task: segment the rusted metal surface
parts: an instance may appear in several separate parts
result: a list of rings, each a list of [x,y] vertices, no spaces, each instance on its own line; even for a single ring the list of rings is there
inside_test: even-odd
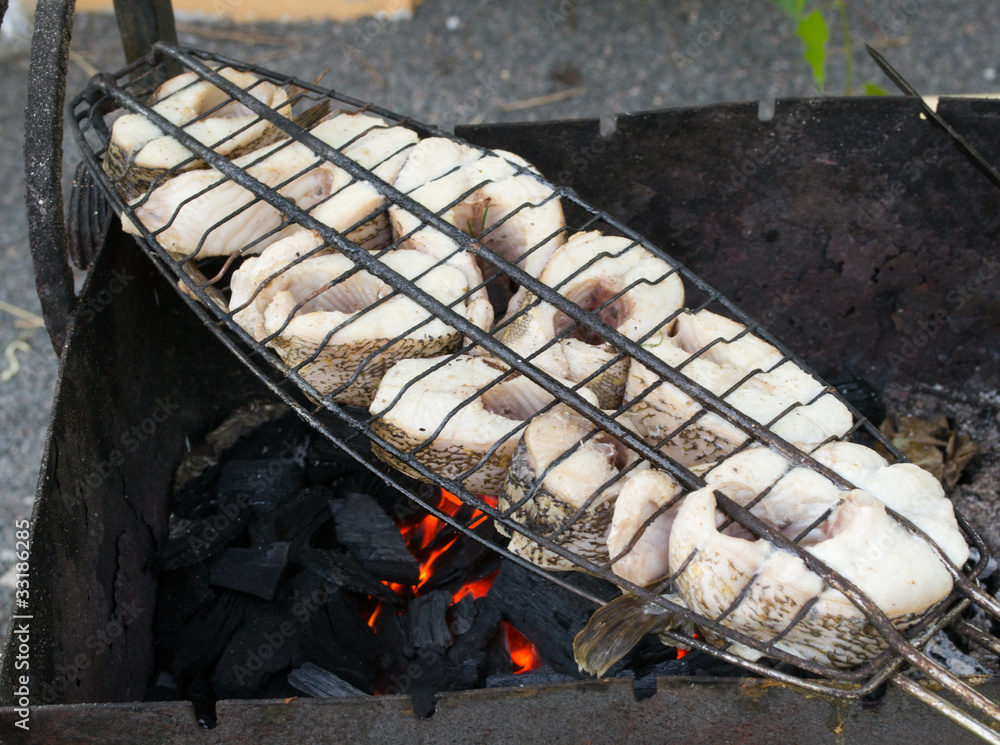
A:
[[[658,693],[645,701],[636,701],[629,680],[615,679],[538,688],[483,690],[439,695],[436,712],[428,719],[415,718],[409,697],[398,695],[346,700],[231,701],[218,704],[218,727],[210,733],[197,731],[192,709],[188,702],[47,707],[32,712],[30,736],[13,728],[16,712],[0,708],[0,718],[8,743],[47,742],[86,745],[171,745],[201,740],[216,742],[372,743],[403,742],[419,745],[450,743],[542,744],[547,745],[670,743],[689,745],[775,745],[877,743],[884,745],[912,745],[919,742],[973,743],[979,741],[911,697],[891,689],[877,708],[867,709],[815,695],[808,696],[779,684],[752,680],[709,681],[694,679],[661,679]],[[1000,683],[981,686],[991,697],[1000,692]]]
[[[152,669],[152,623],[156,578],[149,561],[166,529],[168,492],[187,436],[194,437],[215,425],[232,409],[263,392],[183,306],[174,291],[115,224],[82,291],[82,308],[69,335],[54,406],[32,519],[30,672],[33,704],[139,700],[143,697]],[[15,680],[13,654],[5,654],[0,672],[0,702],[9,703]]]

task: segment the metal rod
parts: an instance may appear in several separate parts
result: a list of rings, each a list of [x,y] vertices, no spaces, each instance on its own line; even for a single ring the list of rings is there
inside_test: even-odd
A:
[[[113,5],[127,62],[132,62],[148,53],[156,42],[161,41],[177,44],[177,34],[171,0],[114,0]],[[180,73],[181,69],[180,64],[167,65],[162,71],[159,82]]]
[[[986,742],[996,745],[1000,745],[1000,733],[985,726],[965,713],[946,700],[933,693],[923,686],[903,675],[896,675],[890,680],[894,685],[915,698],[926,704],[936,711]]]
[[[866,49],[871,57],[893,83],[906,95],[917,99],[928,119],[944,132],[950,141],[964,154],[971,159],[974,163],[995,185],[1000,186],[1000,172],[979,153],[971,144],[940,116],[936,110],[930,106],[920,93],[902,77],[900,73],[886,60],[884,56],[866,43]]]
[[[74,278],[68,262],[68,242],[65,228],[61,179],[63,162],[63,113],[67,67],[74,8],[73,0],[38,0],[32,37],[29,77],[34,83],[28,86],[25,114],[26,134],[24,147],[26,200],[30,247],[35,273],[36,286],[47,331],[56,354],[61,354],[75,302]]]

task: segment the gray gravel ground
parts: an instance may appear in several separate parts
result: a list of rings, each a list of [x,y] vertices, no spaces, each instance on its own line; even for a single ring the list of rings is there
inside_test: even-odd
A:
[[[816,89],[801,57],[792,22],[770,3],[759,0],[560,0],[521,2],[426,0],[410,20],[240,26],[200,19],[181,19],[181,42],[309,78],[328,68],[327,85],[428,122],[448,127],[456,122],[514,121],[611,116],[618,112],[815,94]],[[855,88],[872,81],[890,87],[863,52],[862,41],[872,41],[920,89],[928,93],[985,92],[998,87],[994,41],[1000,34],[1000,19],[988,1],[955,2],[851,0],[848,4],[855,63]],[[56,362],[43,329],[20,327],[15,316],[0,310],[0,534],[0,576],[13,565],[13,520],[29,516],[56,375]],[[0,223],[0,300],[33,313],[39,313],[26,237],[22,179],[23,113],[28,65],[24,57],[0,60],[0,204],[8,218]],[[82,14],[76,20],[67,92],[72,96],[84,86],[90,67],[111,71],[124,64],[116,26],[111,16]],[[844,91],[845,61],[840,30],[832,27],[826,93],[839,94]],[[9,606],[10,571],[0,581],[0,629]],[[80,158],[67,139],[67,173]]]

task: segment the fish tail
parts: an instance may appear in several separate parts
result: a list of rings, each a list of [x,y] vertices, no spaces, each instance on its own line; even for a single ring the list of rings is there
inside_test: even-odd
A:
[[[294,117],[293,122],[305,129],[310,129],[316,124],[325,119],[330,112],[330,101],[322,101],[315,104]]]
[[[574,655],[580,670],[600,677],[635,646],[645,635],[673,627],[676,622],[674,614],[656,606],[651,606],[640,598],[627,593],[601,606],[591,617],[586,627],[575,636],[574,643]]]

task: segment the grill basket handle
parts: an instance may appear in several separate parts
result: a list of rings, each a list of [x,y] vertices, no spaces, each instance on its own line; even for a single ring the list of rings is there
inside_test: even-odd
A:
[[[73,274],[68,261],[68,243],[61,189],[63,158],[62,141],[67,65],[75,4],[74,0],[38,0],[32,37],[24,153],[28,232],[37,290],[46,327],[57,355],[62,352],[76,299]],[[176,29],[170,0],[114,0],[114,6],[128,62],[140,56],[159,40],[176,42]]]

